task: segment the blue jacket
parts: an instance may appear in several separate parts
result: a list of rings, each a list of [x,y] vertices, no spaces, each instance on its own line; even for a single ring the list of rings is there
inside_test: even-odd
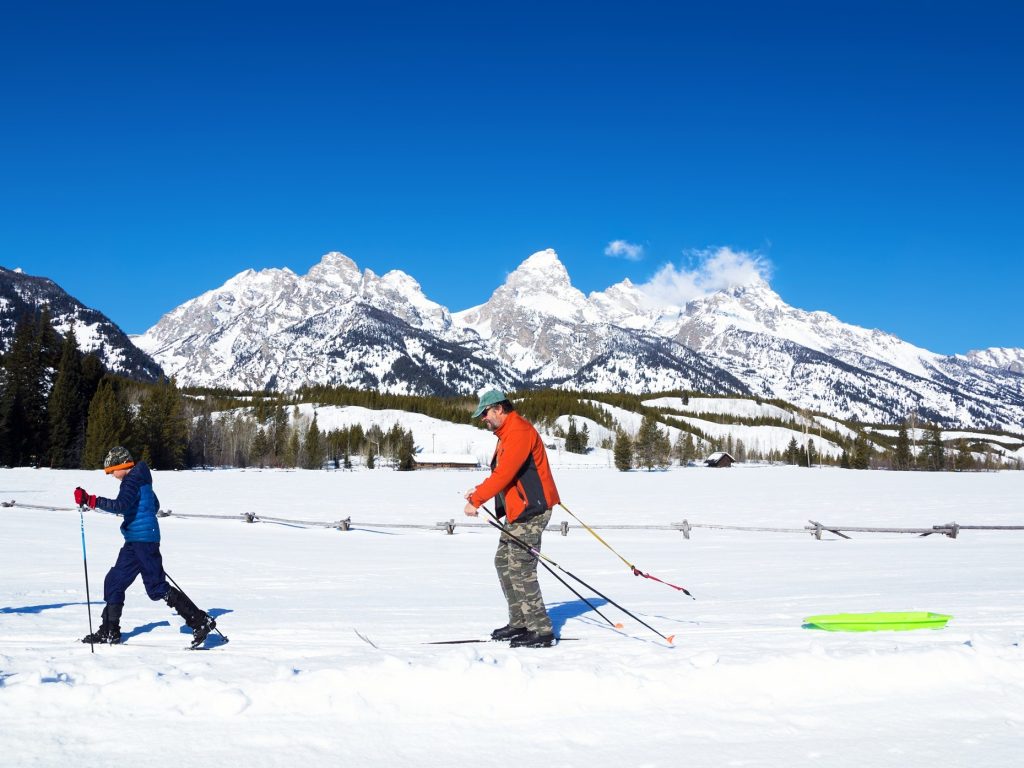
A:
[[[123,521],[120,528],[126,542],[160,542],[160,534],[156,514],[159,508],[159,501],[153,490],[151,473],[145,462],[139,461],[122,480],[119,494],[115,500],[97,496],[96,507],[106,512],[123,515]]]

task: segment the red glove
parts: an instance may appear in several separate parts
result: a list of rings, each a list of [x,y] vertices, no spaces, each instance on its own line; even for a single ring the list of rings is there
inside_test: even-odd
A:
[[[76,487],[74,493],[75,503],[80,506],[85,505],[91,508],[96,508],[96,496],[88,494],[82,487]]]

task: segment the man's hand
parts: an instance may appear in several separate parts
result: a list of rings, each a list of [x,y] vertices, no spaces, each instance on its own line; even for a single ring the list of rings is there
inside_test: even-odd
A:
[[[95,508],[96,504],[96,496],[88,494],[82,487],[76,487],[74,493],[74,497],[76,505],[81,506],[86,505],[91,508]]]
[[[479,513],[477,508],[472,505],[472,503],[467,502],[467,503],[464,509],[464,515],[471,517],[477,517]]]

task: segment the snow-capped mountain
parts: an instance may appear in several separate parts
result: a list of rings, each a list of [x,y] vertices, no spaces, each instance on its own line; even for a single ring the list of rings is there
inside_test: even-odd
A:
[[[583,294],[571,285],[568,273],[552,249],[533,254],[521,264],[492,295],[486,303],[453,315],[455,324],[483,339],[501,360],[527,379],[553,380],[572,375],[596,356],[609,333],[603,318],[592,306]]]
[[[5,352],[9,348],[17,322],[27,312],[35,312],[44,307],[48,309],[55,329],[63,336],[73,327],[79,348],[82,352],[95,354],[110,371],[143,381],[156,381],[162,374],[159,365],[149,356],[136,347],[122,330],[101,312],[83,305],[51,280],[0,267],[0,352]]]
[[[1024,378],[1007,369],[1002,371],[974,363],[963,357],[941,355],[910,344],[889,333],[846,324],[825,311],[810,312],[787,305],[763,280],[757,279],[745,285],[733,287],[688,303],[682,312],[664,314],[653,323],[656,331],[704,355],[710,361],[736,374],[754,393],[788,400],[802,406],[868,422],[893,421],[914,410],[923,417],[947,423],[1008,427],[1020,424],[1024,408]]]
[[[339,253],[329,253],[303,277],[288,270],[247,271],[172,311],[136,342],[183,383],[242,388],[295,388],[310,383],[372,387],[394,392],[470,393],[490,384],[504,387],[553,386],[592,390],[645,392],[684,389],[713,393],[737,392],[779,398],[842,418],[890,422],[911,413],[949,425],[1024,429],[1024,374],[1013,367],[1024,359],[1022,350],[992,350],[948,357],[915,346],[885,332],[849,325],[825,312],[812,312],[788,306],[762,278],[750,278],[675,306],[628,280],[586,296],[574,287],[555,251],[535,252],[513,271],[484,304],[454,313],[427,298],[414,278],[397,270],[379,277]]]
[[[475,380],[487,380],[511,387],[517,383],[475,342],[453,331],[449,310],[427,299],[415,279],[395,270],[379,277],[369,270],[361,271],[350,258],[332,251],[302,277],[287,269],[246,270],[219,287],[177,307],[134,342],[165,364],[165,370],[184,384],[252,389],[274,388],[289,389],[316,383],[382,389],[399,394],[453,394],[473,390]]]
[[[1018,373],[1024,373],[1024,349],[1014,348],[1001,348],[995,347],[982,350],[972,350],[963,356],[969,362],[997,369],[1002,369]]]

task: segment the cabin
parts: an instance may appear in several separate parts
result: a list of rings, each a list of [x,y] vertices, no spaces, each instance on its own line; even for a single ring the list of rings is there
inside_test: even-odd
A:
[[[707,457],[704,461],[704,465],[708,467],[719,468],[726,468],[731,467],[735,460],[728,452],[716,452]]]
[[[413,455],[414,469],[479,469],[479,463],[476,457],[468,454],[422,453]]]

